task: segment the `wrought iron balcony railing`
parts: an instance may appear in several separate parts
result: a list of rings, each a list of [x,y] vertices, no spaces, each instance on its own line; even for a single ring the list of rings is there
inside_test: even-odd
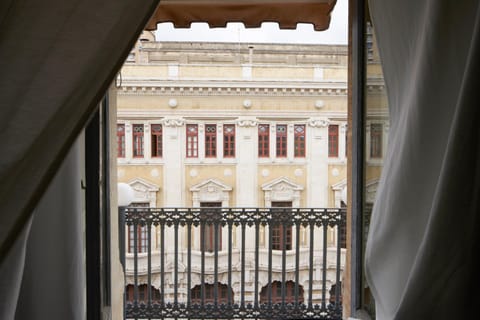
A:
[[[341,278],[345,262],[344,236],[345,224],[345,208],[162,208],[149,208],[127,207],[123,211],[126,251],[123,255],[127,286],[125,290],[125,314],[128,319],[154,319],[177,318],[212,319],[251,318],[262,319],[342,319]]]

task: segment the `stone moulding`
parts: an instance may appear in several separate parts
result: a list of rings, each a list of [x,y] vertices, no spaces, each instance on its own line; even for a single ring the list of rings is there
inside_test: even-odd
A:
[[[153,86],[149,87],[141,86],[122,86],[118,91],[118,95],[162,95],[169,96],[173,95],[180,96],[257,96],[347,96],[347,88],[314,88],[308,87],[304,88],[296,87],[219,87],[174,87],[165,86],[157,87]]]

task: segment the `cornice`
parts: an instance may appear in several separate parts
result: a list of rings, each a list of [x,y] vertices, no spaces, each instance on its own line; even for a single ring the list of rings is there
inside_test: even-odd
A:
[[[323,87],[313,86],[291,86],[287,87],[283,86],[198,86],[178,86],[174,85],[156,86],[134,86],[122,85],[117,92],[120,95],[142,95],[175,96],[347,96],[347,90],[346,85],[342,86]]]

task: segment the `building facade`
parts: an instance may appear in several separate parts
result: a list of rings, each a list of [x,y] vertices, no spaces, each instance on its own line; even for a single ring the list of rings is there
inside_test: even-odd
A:
[[[118,181],[130,184],[135,192],[134,206],[157,208],[200,208],[204,207],[261,208],[283,207],[300,208],[339,208],[346,203],[347,46],[309,45],[155,42],[152,34],[144,32],[118,75],[117,118]],[[291,270],[295,260],[295,240],[299,239],[301,248],[299,285],[306,300],[308,284],[310,231],[302,227],[298,238],[295,230],[275,230],[272,247],[274,264],[272,281],[281,281],[282,239],[286,239],[286,264]],[[339,238],[336,228],[327,228],[325,238],[323,230],[315,229],[315,262],[313,299],[318,302],[321,298],[321,258],[324,238],[327,242],[327,288],[335,285],[336,254]],[[185,300],[189,289],[192,299],[196,297],[201,278],[193,267],[190,289],[186,287],[186,262],[187,232],[184,226],[178,230],[179,261],[177,266],[179,281],[177,288],[173,288],[173,272],[166,272],[164,282],[164,296],[167,300],[175,291],[180,302]],[[140,283],[146,284],[146,229],[138,230],[135,243],[134,230],[131,226],[126,232],[127,254],[126,269],[127,283],[132,283],[133,251],[137,249]],[[250,270],[255,246],[254,237],[247,236],[244,249],[238,226],[234,228],[232,238],[233,266],[238,265],[242,249],[252,256],[246,266],[245,300],[253,302],[253,274]],[[152,286],[160,288],[159,266],[162,237],[160,227],[152,227],[151,245],[152,253]],[[192,264],[200,263],[202,237],[199,227],[191,229]],[[167,271],[173,269],[173,228],[166,228],[164,254]],[[225,263],[229,236],[225,227],[218,231],[219,264]],[[265,227],[259,230],[260,265],[266,265],[268,242],[269,229]],[[209,253],[215,237],[208,229],[205,234],[205,266],[213,266],[213,255]],[[234,267],[232,289],[233,300],[237,299],[240,288],[240,267]],[[260,272],[259,288],[264,288],[268,281],[267,272]],[[227,272],[220,272],[217,280],[221,286],[226,284]],[[293,272],[286,271],[287,289],[294,280]],[[340,270],[344,269],[345,249],[342,249]],[[215,279],[207,275],[202,281],[211,285]]]

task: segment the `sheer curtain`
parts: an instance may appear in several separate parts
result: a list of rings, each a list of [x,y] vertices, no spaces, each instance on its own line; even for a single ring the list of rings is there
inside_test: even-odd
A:
[[[71,147],[111,82],[157,5],[158,0],[135,1],[106,0],[102,1],[86,0],[2,0],[0,4],[0,149],[2,153],[0,160],[0,319],[12,319],[16,309],[17,319],[65,319],[72,314],[81,317],[84,306],[78,299],[80,292],[55,292],[55,287],[40,287],[42,283],[30,278],[39,270],[28,262],[37,259],[42,247],[28,242],[48,240],[39,230],[61,236],[63,231],[66,243],[58,243],[64,250],[59,250],[56,259],[63,258],[65,270],[52,279],[68,283],[75,280],[80,256],[78,243],[68,243],[67,233],[74,234],[83,232],[81,222],[74,216],[62,225],[60,218],[65,219],[71,212],[54,201],[46,206],[64,212],[61,218],[51,214],[44,215],[43,204],[39,202],[69,151],[78,154],[78,145]],[[40,313],[27,315],[26,309],[32,306],[28,301],[40,300],[39,289],[43,289],[45,295],[53,294],[61,299],[56,303],[63,304],[64,315],[46,317]],[[77,176],[69,180],[68,187],[75,186],[78,197],[80,187]],[[63,165],[78,173],[73,162],[68,161]],[[17,303],[19,295],[22,299],[18,309]],[[46,254],[45,261],[54,259]],[[76,286],[70,290],[84,290]],[[43,277],[38,272],[35,277]]]
[[[455,1],[445,0],[404,0],[369,0],[370,11],[377,38],[386,84],[391,121],[388,152],[373,211],[366,251],[366,276],[376,301],[377,319],[463,319],[476,314],[480,293],[478,289],[480,267],[475,256],[480,252],[478,226],[480,210],[480,92],[477,79],[480,74],[480,2],[476,0]]]

